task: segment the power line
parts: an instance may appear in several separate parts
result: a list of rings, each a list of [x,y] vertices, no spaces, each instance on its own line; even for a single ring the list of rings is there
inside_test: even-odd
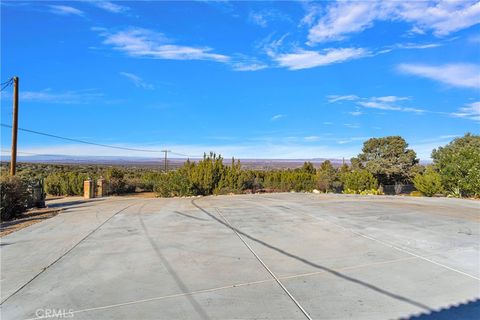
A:
[[[146,152],[150,152],[159,153],[163,151],[158,150],[140,149],[124,147],[110,145],[97,143],[78,139],[64,137],[47,133],[37,131],[28,129],[20,128],[17,129],[20,131],[27,132],[44,136],[75,142],[80,143],[91,145],[99,146],[109,148],[124,150],[131,151]],[[12,128],[12,126],[7,124],[1,123],[0,126],[8,128]]]
[[[98,143],[77,139],[60,136],[48,133],[33,130],[22,128],[18,128],[19,131],[21,131],[35,134],[49,137],[68,141],[97,146],[108,148],[140,152],[163,153],[165,150],[160,150],[142,149],[123,147],[104,144]],[[175,155],[182,156],[190,158],[201,158],[201,157],[183,154],[182,153],[170,152]],[[12,126],[7,124],[1,123],[1,127],[12,128]]]
[[[0,84],[0,92],[4,90],[8,87],[13,84],[13,77]]]
[[[201,158],[204,156],[192,155],[184,154],[171,151],[170,152],[171,154],[183,157],[192,158]]]

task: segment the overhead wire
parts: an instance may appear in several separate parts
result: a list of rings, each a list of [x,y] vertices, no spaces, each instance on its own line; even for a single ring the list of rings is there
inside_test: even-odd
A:
[[[1,92],[11,85],[13,84],[13,77],[11,77],[11,78],[7,80],[0,84],[0,92]]]
[[[111,145],[99,143],[88,141],[56,135],[39,131],[22,128],[19,127],[18,130],[21,131],[35,134],[49,137],[68,141],[97,146],[108,148],[123,150],[141,152],[160,153],[165,152],[161,150],[143,149],[124,147]],[[169,152],[172,154],[185,157],[192,158],[200,158],[202,157],[189,155],[181,153],[173,152]],[[0,126],[6,128],[12,128],[12,126],[1,122]]]

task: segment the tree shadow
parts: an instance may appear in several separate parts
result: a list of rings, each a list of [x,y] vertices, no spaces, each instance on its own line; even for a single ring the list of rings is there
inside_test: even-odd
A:
[[[10,221],[2,222],[0,225],[0,231],[8,230],[18,224],[23,223],[30,221],[44,220],[47,219],[51,218],[53,216],[45,216],[41,217],[37,216],[35,216],[28,218],[24,218]]]
[[[88,206],[92,206],[91,201],[83,200],[72,200],[74,201],[70,201],[57,203],[48,204],[47,207],[50,208],[57,208],[72,207],[70,208],[77,207],[86,207],[87,205],[80,206],[83,204],[88,204]],[[95,202],[102,201],[106,200],[104,199],[95,199]]]
[[[250,235],[228,224],[195,203],[195,198],[190,202],[200,210],[216,221],[230,229],[237,232],[242,235],[251,240],[277,252],[285,256],[292,258],[305,264],[324,271],[330,274],[353,283],[360,285],[379,293],[422,309],[428,311],[432,311],[432,309],[426,305],[411,299],[388,291],[366,282],[341,273],[329,268],[310,261],[306,259],[283,250]]]

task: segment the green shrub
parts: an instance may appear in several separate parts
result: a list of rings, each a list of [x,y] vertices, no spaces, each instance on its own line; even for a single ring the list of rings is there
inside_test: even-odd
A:
[[[265,172],[264,181],[264,187],[271,190],[278,191],[287,192],[292,190],[297,192],[306,191],[312,191],[315,187],[316,183],[315,178],[315,174],[304,172],[306,171],[294,170],[276,170],[272,171]]]
[[[126,192],[126,183],[124,179],[124,173],[121,169],[117,168],[110,168],[106,171],[106,175],[105,177],[109,184],[110,192],[114,194],[121,194]]]
[[[143,174],[142,174],[141,178],[140,178],[142,186],[142,190],[143,189],[146,191],[154,191],[155,182],[159,180],[162,174],[163,173],[155,172],[148,172]]]
[[[338,188],[339,184],[336,184],[337,180],[337,173],[335,169],[329,160],[327,160],[322,163],[320,167],[316,172],[316,186],[320,191],[327,192],[333,191],[334,189]]]
[[[163,175],[159,176],[154,186],[154,190],[158,196],[162,197],[166,197],[187,196],[194,195],[191,188],[187,176],[183,172],[179,171],[171,171]]]
[[[86,174],[78,172],[69,172],[67,173],[61,172],[57,173],[53,173],[47,176],[44,181],[45,185],[45,190],[47,194],[59,196],[62,195],[72,196],[77,195],[83,195],[83,188],[84,180],[88,179],[88,176]]]
[[[344,185],[344,193],[349,193],[360,194],[362,191],[376,189],[378,188],[378,183],[377,179],[373,175],[373,174],[365,170],[358,170],[342,174],[342,178]]]
[[[441,177],[439,173],[435,171],[432,167],[428,167],[426,171],[422,174],[418,174],[414,177],[413,181],[416,189],[426,196],[430,197],[443,192],[443,189]]]
[[[46,177],[44,181],[45,191],[46,193],[51,195],[58,196],[63,195],[62,183],[62,179],[59,174],[52,174]]]
[[[0,179],[1,207],[1,221],[9,220],[17,216],[26,210],[28,201],[29,193],[28,193],[26,184],[20,179],[18,177],[2,176]]]
[[[440,174],[443,187],[451,196],[480,197],[480,135],[465,134],[465,136],[455,139],[444,147],[440,147],[432,152],[432,157],[435,167]]]

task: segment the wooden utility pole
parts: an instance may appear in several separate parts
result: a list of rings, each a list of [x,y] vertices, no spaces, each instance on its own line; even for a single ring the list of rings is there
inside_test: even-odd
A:
[[[18,108],[19,86],[19,78],[14,76],[13,81],[13,103],[12,136],[12,143],[10,171],[10,176],[14,176],[16,172],[17,149],[17,144],[18,122]]]
[[[167,156],[168,152],[172,152],[169,150],[162,150],[160,151],[165,153],[164,164],[164,170],[166,174],[168,168],[167,165]]]

